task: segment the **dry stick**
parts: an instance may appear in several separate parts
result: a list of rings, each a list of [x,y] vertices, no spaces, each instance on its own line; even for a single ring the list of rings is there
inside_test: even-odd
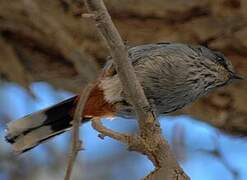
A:
[[[125,143],[129,143],[130,138],[132,138],[127,134],[123,133],[119,133],[111,130],[103,126],[100,118],[93,118],[92,121],[92,127],[97,130],[97,131],[101,133],[99,136],[99,137],[103,139],[106,135],[107,136],[117,140]]]
[[[103,37],[109,49],[114,61],[117,72],[123,86],[125,94],[128,96],[128,100],[132,103],[136,112],[138,119],[138,123],[140,131],[140,136],[132,136],[129,143],[130,149],[137,151],[146,155],[152,161],[156,168],[146,179],[165,179],[169,180],[178,179],[184,180],[185,179],[189,179],[180,167],[174,157],[170,150],[169,146],[163,137],[159,126],[158,122],[153,111],[146,98],[143,90],[134,72],[134,69],[128,59],[128,53],[118,32],[116,28],[112,22],[111,18],[102,0],[84,0],[85,3],[90,14],[85,15],[88,17],[92,17],[95,21],[96,26],[99,32]],[[100,123],[94,123],[98,129],[102,133],[106,132],[108,136],[114,138],[114,132],[109,133],[109,129],[102,127]]]
[[[76,159],[76,157],[78,153],[82,148],[81,142],[79,138],[79,128],[81,124],[81,120],[83,111],[84,111],[84,107],[88,98],[93,87],[90,83],[89,85],[88,85],[84,88],[82,93],[81,94],[74,114],[72,130],[72,135],[71,139],[72,139],[71,145],[71,149],[69,153],[68,159],[68,163],[64,180],[69,180],[71,176],[73,168],[74,163]]]

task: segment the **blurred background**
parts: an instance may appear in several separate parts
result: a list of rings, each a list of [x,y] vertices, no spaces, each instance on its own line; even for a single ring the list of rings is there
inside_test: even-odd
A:
[[[63,134],[25,154],[17,156],[12,152],[10,147],[4,140],[4,129],[7,122],[15,120],[23,116],[61,101],[81,91],[85,84],[95,78],[105,62],[108,52],[98,35],[92,22],[88,19],[82,19],[81,14],[86,13],[85,8],[81,0],[14,0],[8,1],[0,0],[0,180],[63,179],[67,161],[67,156],[70,139],[70,133]],[[200,44],[222,52],[233,62],[234,66],[239,73],[247,77],[247,1],[243,0],[141,0],[105,0],[106,4],[119,31],[128,46],[134,46],[140,44],[169,41],[196,44]],[[192,180],[247,180],[247,174],[247,83],[246,79],[212,93],[180,111],[160,118],[163,133],[180,163]],[[84,143],[85,150],[79,154],[73,174],[73,179],[98,180],[135,180],[144,177],[155,167],[145,157],[134,152],[127,151],[125,146],[109,138],[102,140],[97,137],[98,133],[87,123],[81,129],[81,138]],[[116,117],[113,121],[105,119],[104,124],[113,129],[123,132],[135,133],[136,129],[135,121]]]

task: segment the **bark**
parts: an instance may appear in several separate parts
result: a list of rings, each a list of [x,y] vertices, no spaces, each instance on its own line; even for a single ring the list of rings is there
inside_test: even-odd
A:
[[[0,74],[3,79],[16,82],[27,88],[30,83],[36,81],[46,81],[57,87],[75,92],[79,92],[87,82],[94,78],[106,59],[107,51],[98,36],[91,21],[81,18],[81,14],[87,12],[79,0],[55,0],[51,1],[45,0],[16,0],[8,1],[0,0],[0,46],[1,50],[0,57]],[[154,42],[171,41],[202,44],[221,51],[232,61],[238,72],[247,77],[247,62],[245,58],[247,54],[247,2],[243,0],[193,0],[189,1],[177,0],[153,0],[152,2],[144,0],[106,0],[106,4],[119,31],[128,46]],[[247,135],[247,95],[247,79],[225,88],[217,91],[187,107],[178,113],[186,113],[211,124],[231,134]]]

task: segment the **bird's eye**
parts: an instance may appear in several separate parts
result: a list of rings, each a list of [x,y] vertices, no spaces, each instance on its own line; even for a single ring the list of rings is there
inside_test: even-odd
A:
[[[217,57],[217,62],[218,62],[223,65],[225,64],[225,59],[221,57]]]
[[[217,63],[218,63],[224,67],[226,69],[228,69],[227,63],[225,58],[223,54],[219,52],[214,52],[214,55],[215,53]]]

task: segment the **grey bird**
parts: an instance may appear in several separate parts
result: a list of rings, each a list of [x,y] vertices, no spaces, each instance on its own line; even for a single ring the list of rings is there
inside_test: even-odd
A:
[[[155,44],[150,44],[133,47],[128,49],[129,59],[133,65],[136,75],[144,90],[146,97],[155,107],[158,114],[165,114],[177,110],[194,101],[198,98],[206,94],[212,90],[230,83],[236,79],[243,79],[235,72],[231,63],[222,53],[214,51],[199,45],[192,45],[177,43],[157,43]],[[24,117],[19,120],[10,122],[7,126],[7,131],[6,140],[12,144],[14,151],[21,153],[26,151],[38,145],[42,142],[50,138],[66,131],[70,129],[74,111],[77,103],[78,96],[73,97],[51,107]],[[128,116],[134,116],[132,105],[127,99],[111,59],[110,59],[103,70],[103,72],[98,78],[94,84],[94,88],[91,92],[82,115],[82,123],[86,122],[95,117]]]

